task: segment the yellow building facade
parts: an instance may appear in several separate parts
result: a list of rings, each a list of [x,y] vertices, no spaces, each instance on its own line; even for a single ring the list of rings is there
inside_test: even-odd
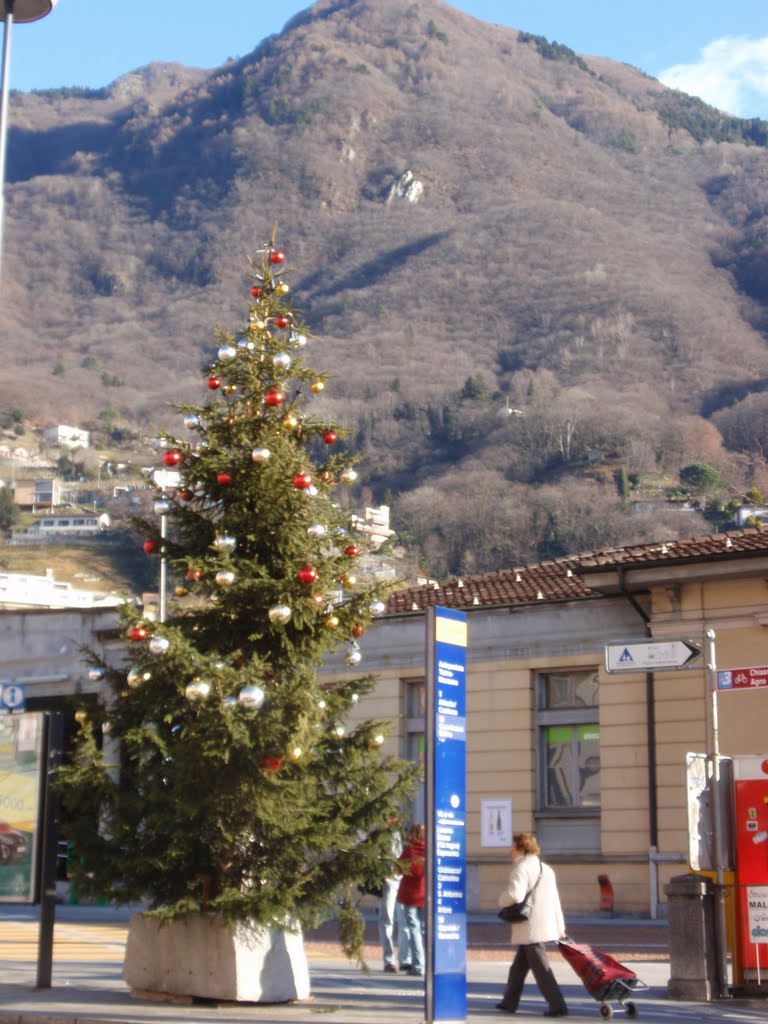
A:
[[[364,668],[376,676],[378,685],[359,713],[393,721],[389,750],[414,759],[424,756],[424,681],[426,611],[437,604],[467,612],[467,909],[492,911],[508,874],[511,831],[530,830],[538,834],[545,859],[556,868],[565,909],[578,915],[600,910],[599,874],[609,877],[615,913],[654,917],[666,915],[664,886],[670,877],[689,870],[687,753],[768,754],[768,693],[762,688],[728,692],[714,689],[714,665],[707,666],[705,636],[711,630],[717,669],[768,665],[768,531],[746,530],[663,544],[635,546],[398,591],[390,600],[387,615],[360,640]],[[686,668],[628,672],[607,672],[605,646],[672,639],[688,640],[703,653]],[[335,677],[348,672],[340,661],[326,668]],[[424,817],[422,797],[411,811],[415,818]]]

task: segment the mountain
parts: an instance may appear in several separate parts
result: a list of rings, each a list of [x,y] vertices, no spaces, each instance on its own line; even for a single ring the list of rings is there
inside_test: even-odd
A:
[[[767,124],[728,117],[624,64],[576,54],[565,45],[476,20],[437,0],[320,0],[246,56],[210,71],[151,64],[97,91],[61,90],[11,96],[0,329],[0,407],[19,406],[39,422],[115,425],[146,432],[148,423],[178,427],[167,403],[202,399],[199,369],[216,350],[215,324],[240,327],[250,286],[247,261],[276,229],[293,271],[288,281],[315,334],[312,362],[337,377],[316,408],[350,424],[352,442],[366,454],[366,501],[397,494],[403,525],[418,535],[425,510],[443,520],[423,542],[445,568],[490,568],[499,561],[587,546],[643,538],[613,480],[623,471],[646,496],[677,484],[679,468],[703,462],[722,474],[724,497],[767,484],[762,455],[768,436],[768,219]],[[469,515],[479,536],[456,524]]]

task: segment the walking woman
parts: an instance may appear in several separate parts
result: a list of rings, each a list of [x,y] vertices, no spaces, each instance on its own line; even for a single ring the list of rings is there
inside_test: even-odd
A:
[[[511,940],[518,948],[510,968],[505,991],[497,1009],[510,1013],[516,1012],[528,972],[532,971],[537,984],[549,1007],[543,1015],[551,1017],[567,1016],[568,1012],[562,993],[549,963],[544,944],[564,937],[565,925],[554,873],[549,866],[541,862],[538,841],[532,833],[514,833],[511,854],[513,865],[507,888],[499,897],[499,907],[522,902],[536,884],[530,918],[511,925]]]

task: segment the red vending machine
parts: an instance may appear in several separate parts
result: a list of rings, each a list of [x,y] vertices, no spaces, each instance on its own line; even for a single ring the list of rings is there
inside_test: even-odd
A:
[[[733,757],[735,834],[736,844],[736,867],[739,949],[744,981],[749,985],[768,986],[768,755],[755,756],[737,756]]]

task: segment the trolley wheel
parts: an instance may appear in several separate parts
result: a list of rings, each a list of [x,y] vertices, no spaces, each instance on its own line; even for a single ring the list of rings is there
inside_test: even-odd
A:
[[[625,1003],[625,1007],[626,1011],[628,1017],[632,1018],[636,1017],[638,1013],[637,1005],[630,1001]]]
[[[613,1015],[613,1011],[611,1006],[609,1004],[603,1003],[600,1007],[599,1011],[602,1018],[605,1019],[611,1019]]]

